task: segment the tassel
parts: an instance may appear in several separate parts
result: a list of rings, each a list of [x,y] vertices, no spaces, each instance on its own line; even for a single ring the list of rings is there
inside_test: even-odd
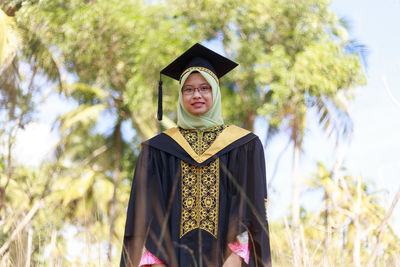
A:
[[[160,122],[162,119],[163,114],[162,105],[162,85],[161,74],[160,72],[160,77],[158,89],[158,112],[157,117]]]

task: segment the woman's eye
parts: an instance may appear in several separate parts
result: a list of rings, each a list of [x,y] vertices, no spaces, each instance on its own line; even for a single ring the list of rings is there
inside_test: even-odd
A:
[[[191,93],[189,92],[193,92],[194,89],[192,88],[188,88],[184,89],[184,92]]]
[[[208,91],[209,89],[209,87],[208,86],[204,86],[199,89],[202,91]]]

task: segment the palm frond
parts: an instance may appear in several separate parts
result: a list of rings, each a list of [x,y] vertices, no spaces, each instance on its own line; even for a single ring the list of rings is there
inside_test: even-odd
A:
[[[344,48],[345,48],[345,52],[348,54],[357,54],[360,58],[364,67],[364,68],[368,69],[368,63],[367,59],[369,55],[369,50],[367,46],[363,44],[361,44],[358,40],[352,39],[350,40],[349,40]]]
[[[338,95],[331,99],[321,96],[315,104],[317,111],[317,115],[319,123],[325,132],[331,137],[334,133],[336,137],[336,142],[337,144],[340,140],[348,138],[352,134],[353,130],[353,123],[346,105],[342,99]]]
[[[94,105],[81,105],[79,106],[75,109],[63,115],[58,119],[61,124],[61,132],[65,132],[77,123],[81,122],[82,123],[86,123],[97,119],[101,113],[105,110],[106,106],[103,104],[98,104]]]
[[[15,21],[9,17],[0,9],[0,74],[11,64],[17,52],[21,45],[21,37],[19,32],[16,28]]]

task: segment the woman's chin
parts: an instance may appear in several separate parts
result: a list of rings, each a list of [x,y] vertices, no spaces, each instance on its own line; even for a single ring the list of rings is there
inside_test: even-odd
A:
[[[207,111],[201,110],[198,110],[194,111],[189,112],[193,115],[201,115],[205,113]]]
[[[204,104],[203,106],[197,107],[195,107],[191,106],[190,109],[187,109],[191,114],[196,115],[200,115],[206,113],[209,109],[208,110]]]

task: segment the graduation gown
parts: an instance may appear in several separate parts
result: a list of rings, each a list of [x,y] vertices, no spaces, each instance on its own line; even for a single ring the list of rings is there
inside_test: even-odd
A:
[[[143,246],[168,266],[221,266],[231,252],[227,244],[233,242],[237,235],[247,231],[249,236],[250,259],[248,266],[271,266],[269,235],[265,206],[267,197],[265,164],[263,148],[259,138],[251,132],[235,126],[224,126],[217,134],[203,135],[200,143],[196,136],[185,136],[176,128],[170,129],[143,143],[135,171],[127,213],[123,246],[121,258],[121,266],[134,266],[140,262]]]

